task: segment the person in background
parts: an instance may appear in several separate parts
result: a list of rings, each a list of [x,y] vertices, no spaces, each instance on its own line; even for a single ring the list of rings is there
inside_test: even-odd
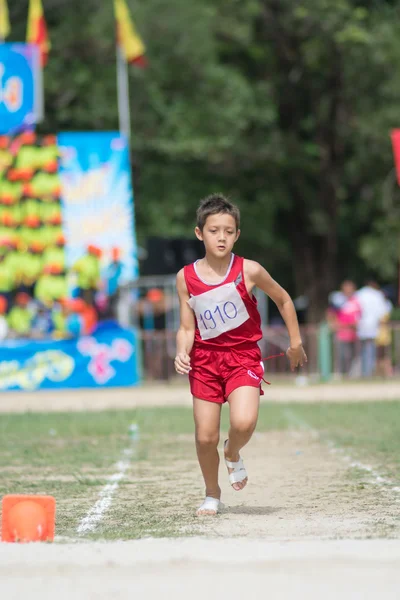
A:
[[[63,298],[54,302],[51,308],[51,317],[53,325],[52,337],[56,339],[62,339],[66,337],[66,313],[64,305],[67,299]]]
[[[21,285],[22,277],[22,268],[21,259],[22,255],[26,252],[26,246],[24,242],[16,236],[9,239],[6,261],[7,265],[12,272],[12,276],[14,283],[14,288],[13,297],[19,289]],[[22,289],[19,291],[27,291]]]
[[[5,298],[7,307],[11,305],[13,297],[13,291],[15,288],[15,273],[10,265],[8,260],[9,250],[9,245],[8,240],[4,239],[0,243],[0,296]]]
[[[78,314],[79,304],[83,302],[81,299],[75,298],[62,298],[59,303],[55,303],[53,310],[53,318],[54,326],[53,337],[56,339],[67,339],[79,337],[83,331],[83,321],[80,315]]]
[[[154,318],[153,326],[155,330],[164,330],[166,327],[166,322],[165,318],[166,314],[166,298],[165,294],[163,290],[159,288],[152,288],[148,290],[146,296],[146,300],[151,306],[151,312]]]
[[[84,302],[84,306],[80,313],[83,320],[83,335],[91,335],[95,331],[97,327],[98,319],[97,313],[95,307]]]
[[[160,330],[164,330],[166,327],[166,320],[167,300],[164,291],[160,288],[151,288],[136,302],[136,308],[139,318],[140,328],[147,331]]]
[[[19,223],[15,221],[12,215],[8,212],[4,212],[4,213],[0,215],[0,238],[9,237],[14,238],[16,229]]]
[[[19,183],[14,183],[8,182],[3,178],[1,183],[0,204],[0,225],[2,222],[2,218],[3,214],[12,214],[16,220],[20,220],[21,211],[20,208],[20,201],[22,193],[22,185]]]
[[[56,239],[56,243],[52,246],[48,246],[44,252],[43,257],[43,265],[51,264],[55,264],[60,266],[62,270],[65,270],[66,261],[65,260],[65,245],[66,241],[63,234],[59,234]]]
[[[42,243],[38,240],[36,240],[31,242],[26,250],[20,253],[19,261],[16,265],[18,274],[19,286],[18,290],[25,292],[33,297],[36,282],[40,276],[43,268],[43,252],[44,248]]]
[[[391,313],[393,309],[393,305],[389,298],[388,293],[383,290],[381,290],[385,300],[387,310],[386,314],[382,317],[378,331],[378,334],[376,339],[377,355],[377,374],[385,377],[389,377],[393,375],[393,368],[391,356],[391,342],[392,344],[391,330],[389,324]]]
[[[7,338],[8,332],[8,324],[6,316],[5,317],[7,310],[7,301],[5,297],[4,296],[0,296],[0,340],[3,340]]]
[[[139,317],[140,326],[144,331],[144,348],[145,360],[152,378],[158,380],[167,380],[169,375],[168,362],[165,358],[167,355],[167,339],[165,334],[166,324],[167,300],[165,293],[161,288],[150,288],[146,293],[144,297],[139,300],[136,307]]]
[[[71,270],[76,273],[77,279],[78,295],[86,301],[89,305],[94,305],[95,295],[100,286],[100,260],[103,252],[97,247],[93,245],[89,245],[86,254],[76,261]]]
[[[20,202],[21,212],[21,216],[20,221],[26,224],[25,220],[29,217],[33,217],[37,218],[41,220],[42,205],[42,201],[38,198],[28,197],[23,197]]]
[[[51,307],[54,301],[56,301],[67,296],[68,288],[67,279],[66,281],[65,273],[60,265],[51,263],[44,266],[42,273],[35,286],[35,299],[49,307]]]
[[[114,246],[111,253],[111,261],[106,269],[104,274],[105,286],[105,292],[108,298],[108,306],[111,318],[116,318],[116,310],[119,297],[119,284],[123,268],[120,249]]]
[[[45,304],[38,302],[35,307],[36,311],[33,317],[31,325],[31,337],[34,339],[44,339],[50,337],[54,329],[54,324],[51,311]]]
[[[68,298],[61,301],[63,317],[64,317],[63,330],[64,336],[69,338],[78,337],[82,335],[91,335],[97,327],[97,316],[95,308],[89,305],[81,298]]]
[[[83,318],[81,313],[84,309],[85,303],[80,297],[75,299],[69,299],[63,303],[65,318],[65,329],[66,337],[73,338],[81,336],[84,332],[84,323]]]
[[[24,292],[20,292],[16,296],[14,305],[8,313],[8,322],[10,337],[29,337],[31,330],[31,326],[33,318],[34,312],[31,304],[32,300],[30,296]]]
[[[339,357],[339,367],[341,375],[346,375],[350,373],[356,355],[357,325],[361,317],[361,308],[356,296],[356,287],[353,281],[349,280],[342,281],[340,292],[340,300],[338,306],[333,305],[328,312],[328,321],[335,334]],[[334,297],[339,299],[339,296]]]
[[[71,308],[74,313],[79,317],[81,324],[80,335],[91,335],[97,327],[97,314],[96,310],[93,306],[86,303],[83,299],[79,298],[75,298],[68,301]]]
[[[25,217],[23,221],[19,230],[19,236],[24,243],[27,248],[32,242],[39,241],[43,241],[43,236],[42,223],[37,215],[32,214]]]
[[[358,323],[357,330],[357,334],[361,344],[361,371],[363,377],[370,377],[375,373],[376,365],[376,341],[381,321],[387,313],[387,304],[384,296],[375,280],[369,277],[366,283],[356,294],[356,296],[361,308],[361,317]]]

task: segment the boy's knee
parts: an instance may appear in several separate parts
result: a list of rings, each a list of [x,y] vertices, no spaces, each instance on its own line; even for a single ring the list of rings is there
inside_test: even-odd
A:
[[[217,447],[219,442],[219,432],[201,431],[196,432],[196,442],[199,446],[206,447]]]
[[[241,422],[232,423],[231,426],[232,428],[236,433],[244,435],[245,434],[251,435],[255,429],[257,423],[252,420],[248,420],[246,419],[244,420],[239,421]]]

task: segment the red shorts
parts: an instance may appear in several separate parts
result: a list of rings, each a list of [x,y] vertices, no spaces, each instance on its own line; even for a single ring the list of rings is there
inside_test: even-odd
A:
[[[243,351],[225,347],[218,350],[212,350],[200,348],[194,348],[191,353],[191,370],[189,374],[190,387],[192,395],[200,399],[222,404],[227,401],[230,394],[236,389],[243,386],[248,386],[260,388],[260,396],[264,393],[261,388],[261,384],[264,372],[260,349],[257,345]]]

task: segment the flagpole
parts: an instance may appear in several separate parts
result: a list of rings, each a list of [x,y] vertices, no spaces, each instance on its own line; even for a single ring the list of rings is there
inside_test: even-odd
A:
[[[117,73],[118,112],[119,118],[119,127],[120,133],[124,134],[130,142],[131,125],[130,118],[129,87],[128,63],[119,44],[117,42],[116,47]]]

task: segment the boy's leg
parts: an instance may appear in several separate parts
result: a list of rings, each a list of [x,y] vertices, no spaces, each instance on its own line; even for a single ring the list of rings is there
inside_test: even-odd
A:
[[[257,423],[259,406],[260,391],[259,387],[243,386],[236,389],[229,395],[228,400],[230,408],[230,426],[228,442],[225,448],[225,458],[232,462],[237,462],[240,456],[239,455],[241,448],[247,444],[253,433]],[[233,483],[233,488],[238,491],[244,488],[247,482],[247,478],[241,482]],[[234,469],[228,469],[230,473]]]
[[[219,440],[221,405],[215,402],[206,401],[193,396],[193,402],[195,426],[196,445],[197,455],[204,479],[206,488],[206,496],[220,499],[221,491],[218,482],[219,454],[217,448]]]

